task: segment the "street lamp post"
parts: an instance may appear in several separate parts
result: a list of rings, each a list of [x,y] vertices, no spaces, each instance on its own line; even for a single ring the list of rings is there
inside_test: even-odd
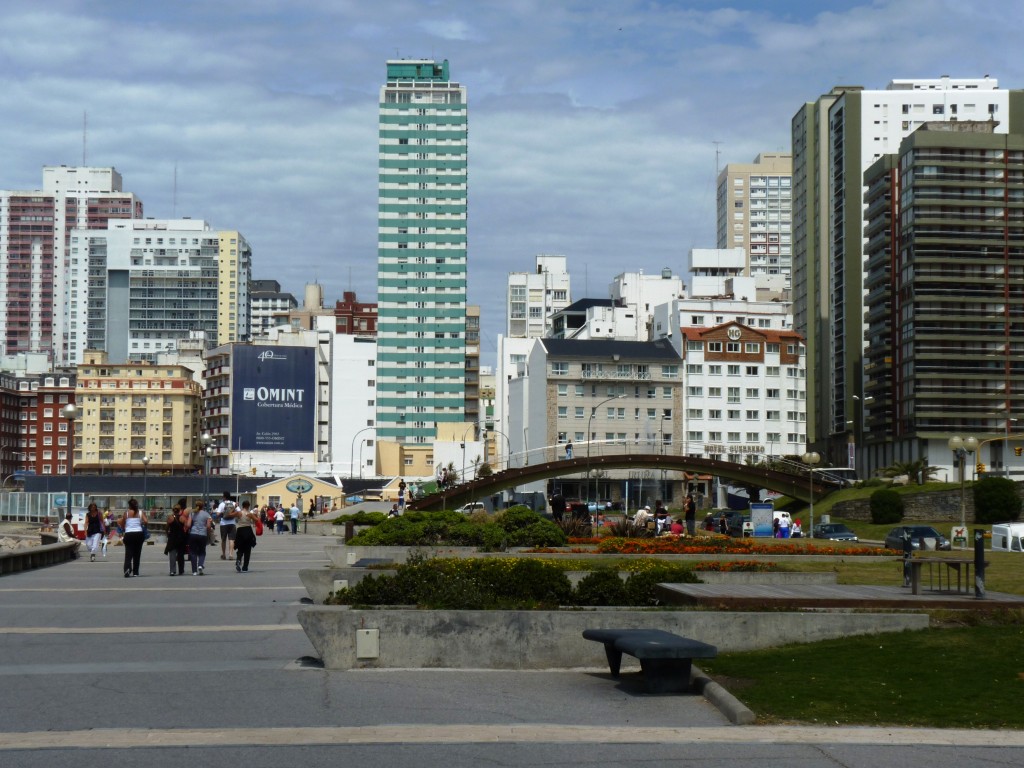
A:
[[[72,403],[68,403],[63,409],[63,416],[68,420],[68,440],[67,463],[67,485],[66,510],[70,513],[72,505],[71,497],[72,493],[73,460],[74,450],[74,424],[78,411],[77,406]]]
[[[966,462],[968,455],[972,454],[978,449],[978,440],[972,436],[966,437],[954,436],[948,439],[948,446],[957,458],[960,468],[960,505],[961,527],[965,532],[966,528],[965,485]]]
[[[211,461],[213,453],[213,438],[209,432],[203,432],[200,437],[200,443],[202,447],[202,452],[204,460],[204,509],[207,509],[209,505],[209,478],[211,467]]]
[[[663,414],[659,424],[659,455],[664,456],[665,452],[664,433],[664,428],[665,422],[671,420],[671,416]],[[661,481],[659,491],[659,496],[665,498],[665,484],[666,472],[663,465],[661,471]],[[671,500],[672,494],[668,494]]]
[[[592,438],[591,427],[593,418],[598,408],[607,403],[618,399],[622,399],[627,396],[623,394],[607,398],[596,405],[592,407],[590,415],[588,419],[587,436],[587,466],[588,488],[589,490],[589,480],[591,471],[590,464],[591,444]],[[596,497],[597,493],[596,481],[594,489]],[[597,500],[595,498],[595,505]]]
[[[491,431],[500,436],[503,437],[506,442],[505,461],[505,467],[506,469],[510,468],[511,454],[511,446],[509,437],[499,430],[492,427]]]
[[[350,453],[350,477],[355,478],[355,466],[354,468],[355,453],[354,449],[356,440],[360,434],[368,431],[375,430],[375,426],[369,426],[360,430],[353,436]],[[360,452],[360,469],[359,476],[362,477],[362,471],[361,450]]]
[[[143,481],[143,496],[142,509],[147,510],[148,508],[147,503],[148,487],[148,466],[151,460],[148,455],[144,455],[142,460],[144,472]]]
[[[803,453],[801,460],[809,467],[809,485],[810,507],[810,538],[814,538],[814,502],[813,479],[813,474],[816,465],[820,462],[821,458],[820,453],[813,451]]]

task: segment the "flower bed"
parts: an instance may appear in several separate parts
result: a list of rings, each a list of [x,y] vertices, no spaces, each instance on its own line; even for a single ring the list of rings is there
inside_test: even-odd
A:
[[[721,537],[662,537],[650,539],[630,539],[611,537],[598,542],[594,551],[604,554],[714,554],[718,553],[739,554],[800,555],[867,556],[889,555],[893,554],[882,548],[856,547],[841,545],[808,547],[807,545],[775,540],[770,544],[757,542],[749,539],[737,539]]]

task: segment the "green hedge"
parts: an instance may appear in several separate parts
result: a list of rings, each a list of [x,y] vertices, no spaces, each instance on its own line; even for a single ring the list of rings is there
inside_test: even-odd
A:
[[[359,546],[471,546],[486,551],[496,551],[510,546],[547,547],[563,546],[568,542],[565,533],[556,525],[524,506],[518,506],[488,517],[484,523],[455,511],[439,512],[407,512],[402,516],[386,519],[372,528],[359,533],[347,544]]]
[[[613,569],[596,570],[582,579],[576,589],[572,589],[561,564],[541,560],[518,558],[443,558],[427,559],[414,555],[392,575],[369,575],[353,587],[335,592],[327,603],[356,606],[409,605],[435,610],[552,609],[562,606],[649,606],[657,604],[656,585],[660,583],[695,583],[699,580],[688,567],[667,565],[651,567],[631,573],[625,583]]]

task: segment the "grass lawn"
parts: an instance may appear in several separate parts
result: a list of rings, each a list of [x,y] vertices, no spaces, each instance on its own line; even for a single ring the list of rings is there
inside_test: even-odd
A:
[[[985,625],[847,638],[750,652],[724,654],[699,666],[722,684],[755,712],[760,723],[797,722],[828,725],[893,725],[948,728],[1024,728],[1024,612],[980,619]]]

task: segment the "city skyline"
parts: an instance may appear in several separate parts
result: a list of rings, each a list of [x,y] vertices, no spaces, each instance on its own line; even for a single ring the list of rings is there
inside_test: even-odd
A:
[[[36,189],[43,165],[114,166],[154,218],[191,217],[245,232],[253,247],[253,277],[276,279],[298,296],[305,282],[319,281],[331,301],[350,288],[363,300],[375,300],[377,153],[377,96],[387,58],[448,58],[458,81],[475,94],[470,129],[469,303],[483,306],[482,354],[492,362],[508,273],[528,269],[537,253],[566,254],[575,297],[607,295],[607,285],[623,268],[682,272],[688,249],[715,245],[715,167],[751,162],[759,152],[789,151],[790,118],[802,106],[841,82],[880,90],[893,78],[993,76],[1005,90],[1024,86],[1023,63],[1008,55],[1024,11],[1016,6],[895,1],[819,3],[811,14],[799,3],[712,2],[511,4],[449,2],[346,6],[307,2],[257,8],[248,3],[178,4],[170,10],[117,2],[13,2],[0,11],[6,37],[0,38],[0,111],[17,116],[0,127],[5,154],[4,189]]]

